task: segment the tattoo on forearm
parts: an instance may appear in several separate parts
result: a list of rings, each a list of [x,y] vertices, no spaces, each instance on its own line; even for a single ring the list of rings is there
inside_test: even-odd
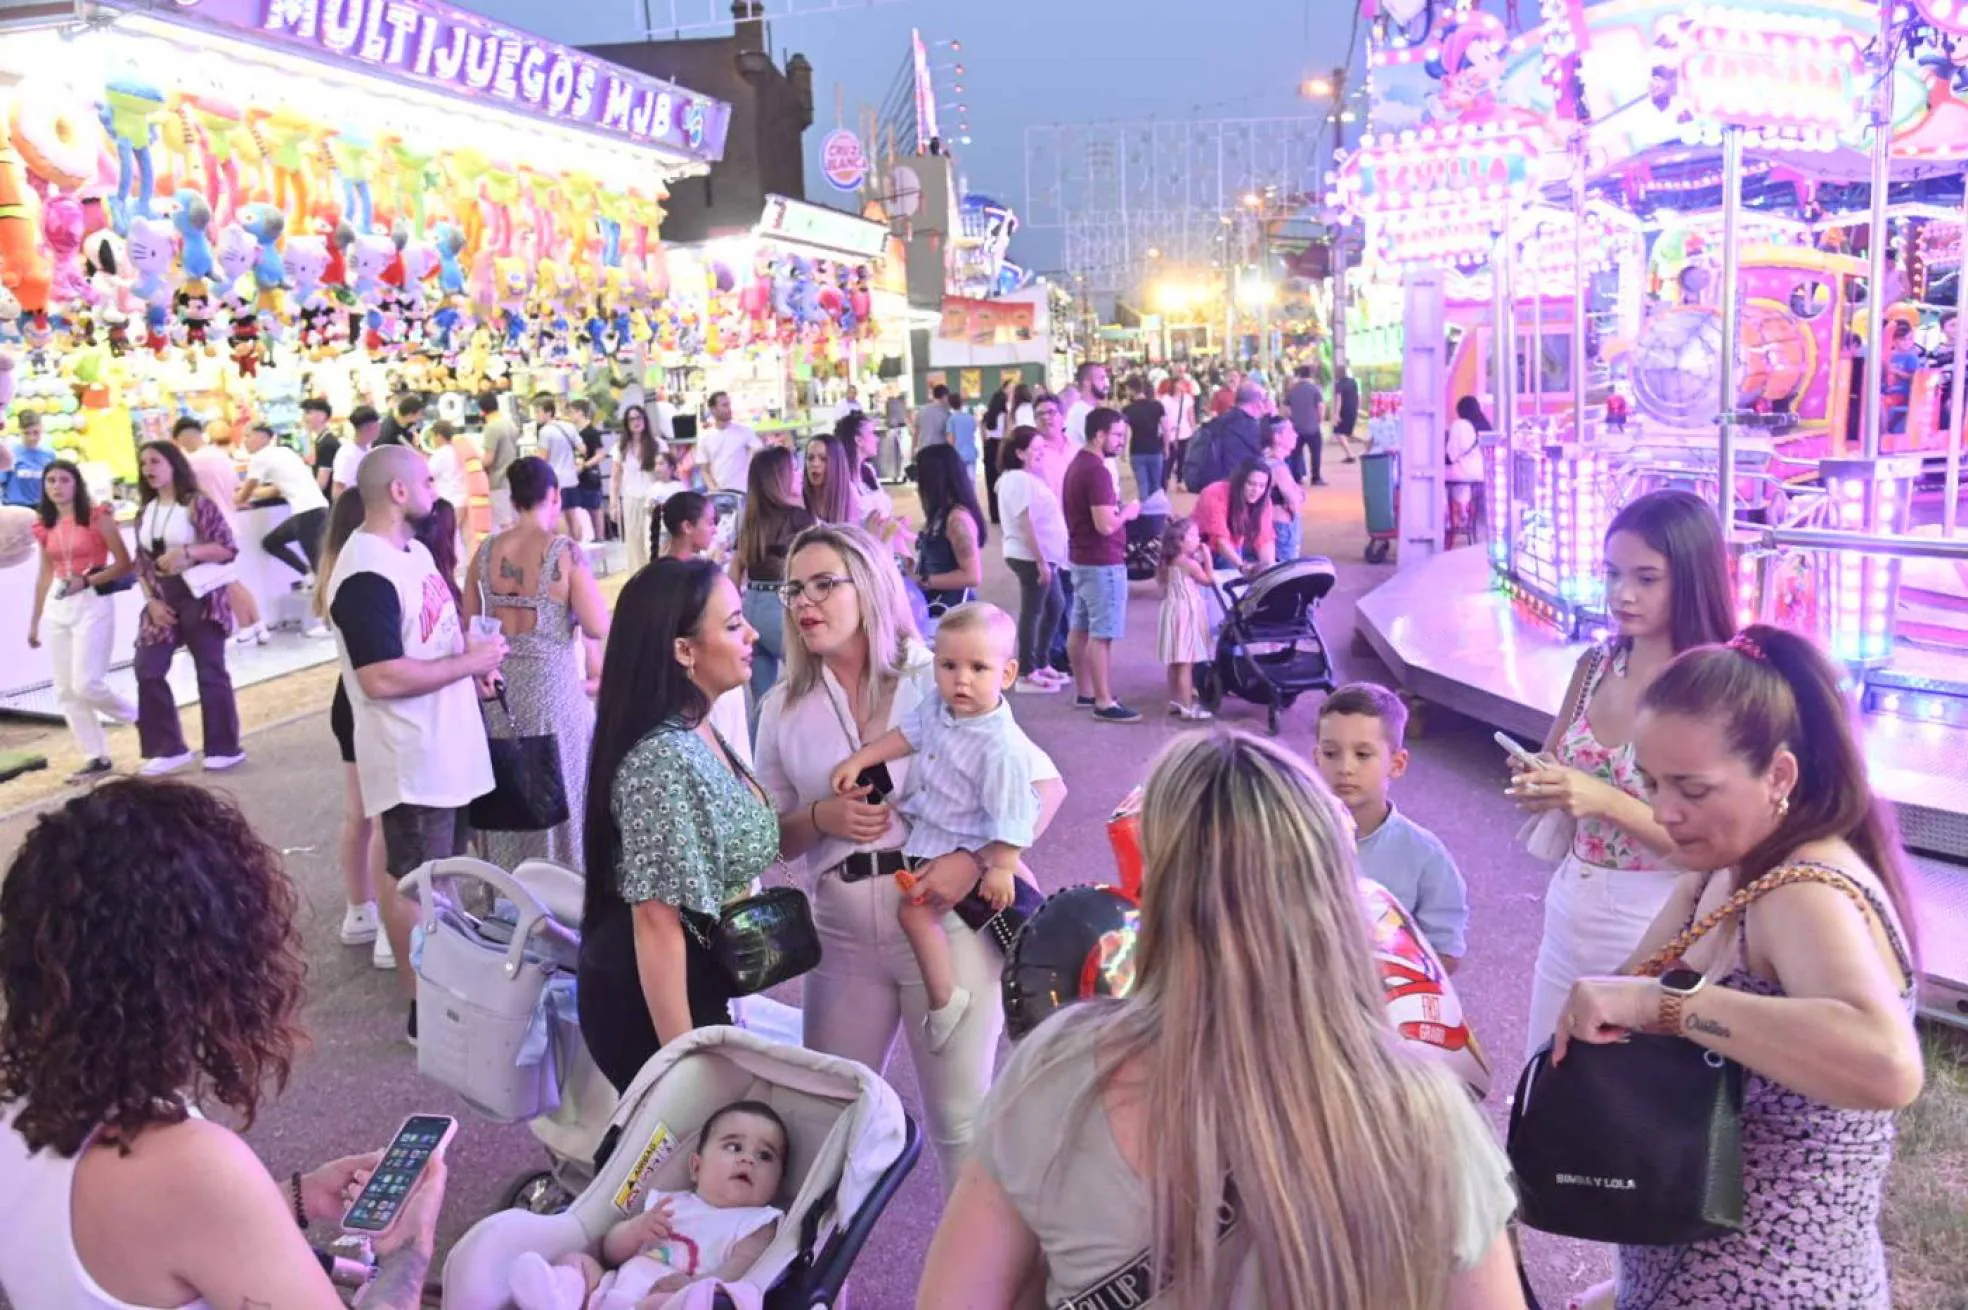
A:
[[[1719,1022],[1691,1013],[1686,1020],[1686,1026],[1689,1030],[1720,1038],[1727,1038],[1732,1035],[1731,1030]]]
[[[361,1310],[414,1310],[421,1302],[430,1259],[427,1253],[406,1247],[393,1252],[380,1263],[374,1278],[356,1298],[353,1304]]]

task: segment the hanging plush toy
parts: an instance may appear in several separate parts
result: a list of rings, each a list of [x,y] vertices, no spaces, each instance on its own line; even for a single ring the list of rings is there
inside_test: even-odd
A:
[[[240,212],[240,222],[259,244],[252,270],[263,302],[270,302],[285,283],[279,246],[286,224],[285,214],[274,206],[262,203],[247,205]]]
[[[260,254],[260,242],[242,223],[235,221],[221,228],[215,248],[215,261],[218,265],[220,281],[218,295],[221,302],[230,307],[247,303],[257,298],[257,289],[251,276]]]
[[[91,297],[90,282],[84,270],[81,254],[85,232],[85,216],[81,203],[71,195],[56,195],[47,201],[42,212],[42,234],[52,260],[51,298],[55,304],[65,307],[88,302]]]
[[[249,307],[245,312],[235,313],[232,319],[229,341],[231,357],[241,377],[255,377],[261,357],[260,334],[257,313]]]
[[[440,289],[447,295],[462,294],[466,288],[466,276],[462,261],[465,245],[464,233],[455,223],[441,222],[434,227],[432,244],[439,258],[438,276]]]
[[[331,260],[329,241],[320,235],[290,238],[283,253],[283,268],[295,300],[300,344],[305,349],[326,346],[339,311],[333,299],[324,292],[323,285]]]
[[[177,191],[174,197],[171,218],[180,240],[180,260],[184,275],[187,279],[208,279],[213,276],[215,265],[209,230],[212,214],[209,202],[195,190],[187,187]]]
[[[175,314],[178,328],[174,334],[179,344],[188,347],[207,347],[211,339],[210,327],[216,311],[208,283],[202,279],[191,279],[179,289],[175,298]]]
[[[151,216],[155,182],[155,172],[152,151],[155,117],[165,108],[166,96],[155,86],[135,76],[125,75],[106,82],[101,120],[116,145],[118,164],[117,190],[111,206],[118,228],[126,230],[131,218]]]
[[[369,310],[380,307],[384,290],[383,276],[397,257],[398,249],[392,236],[371,233],[355,235],[347,247],[345,256],[349,287],[357,303]]]
[[[172,306],[175,289],[176,230],[171,221],[138,216],[130,220],[127,244],[130,263],[137,276],[133,289],[138,299],[157,312]]]

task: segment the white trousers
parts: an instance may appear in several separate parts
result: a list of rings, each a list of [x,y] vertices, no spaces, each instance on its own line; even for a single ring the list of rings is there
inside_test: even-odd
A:
[[[513,525],[516,520],[510,489],[491,489],[489,494],[492,522],[495,531],[504,529]]]
[[[938,1155],[945,1194],[949,1195],[972,1139],[976,1119],[992,1079],[1003,1020],[1000,986],[1003,958],[953,912],[944,917],[957,983],[971,993],[969,1007],[942,1053],[929,1052],[923,1022],[929,1004],[919,966],[898,920],[900,893],[891,877],[879,876],[845,884],[832,870],[820,876],[813,898],[814,919],[823,950],[822,963],[804,978],[804,1029],[808,1048],[850,1058],[883,1073],[899,1026],[908,1045],[925,1109],[927,1135]]]
[[[1589,865],[1569,853],[1552,876],[1545,903],[1544,927],[1534,971],[1526,1045],[1527,1060],[1554,1033],[1559,1016],[1575,982],[1583,977],[1614,974],[1633,954],[1669,898],[1681,873],[1675,870],[1612,870]]]
[[[624,497],[622,501],[622,522],[621,529],[626,547],[629,571],[638,571],[651,561],[651,501],[646,497]]]
[[[109,758],[107,735],[98,715],[129,723],[136,719],[136,706],[111,691],[106,680],[112,657],[115,627],[114,600],[87,588],[64,598],[51,593],[44,608],[42,634],[50,658],[59,704],[71,732],[87,760]]]

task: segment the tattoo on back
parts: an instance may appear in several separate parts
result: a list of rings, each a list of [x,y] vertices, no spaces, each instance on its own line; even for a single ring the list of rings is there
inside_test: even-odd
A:
[[[1732,1035],[1731,1030],[1719,1022],[1691,1013],[1686,1022],[1687,1029],[1720,1038],[1727,1038]]]
[[[523,585],[525,578],[525,571],[508,557],[499,559],[499,573],[501,578]]]

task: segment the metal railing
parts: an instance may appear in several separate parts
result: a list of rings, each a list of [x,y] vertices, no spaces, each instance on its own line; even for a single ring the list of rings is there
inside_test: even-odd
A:
[[[1900,558],[1931,558],[1968,561],[1968,538],[1926,538],[1825,529],[1780,527],[1761,530],[1762,544],[1768,547],[1847,550]]]

